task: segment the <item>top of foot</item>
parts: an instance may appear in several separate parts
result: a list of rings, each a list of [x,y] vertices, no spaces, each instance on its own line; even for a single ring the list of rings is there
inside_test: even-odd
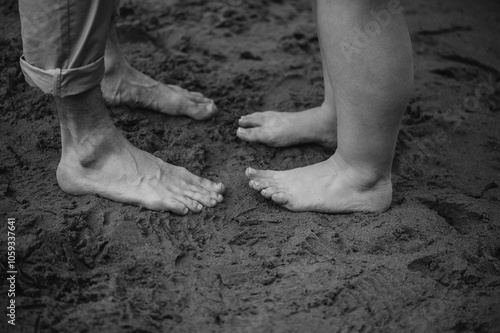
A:
[[[244,116],[239,119],[239,127],[237,131],[237,136],[241,139],[250,142],[256,142],[265,144],[274,147],[282,147],[306,143],[314,143],[319,144],[328,148],[335,148],[337,140],[336,116],[334,111],[328,109],[325,104],[323,106],[299,112],[277,112],[273,111],[259,112]]]
[[[218,111],[216,106],[212,100],[205,97],[200,93],[196,92],[192,92],[174,85],[165,85],[136,70],[127,64],[123,64],[117,67],[107,70],[101,84],[103,95],[105,100],[108,105],[126,105],[138,107],[155,111],[172,116],[186,116],[198,120],[204,120],[213,117]]]

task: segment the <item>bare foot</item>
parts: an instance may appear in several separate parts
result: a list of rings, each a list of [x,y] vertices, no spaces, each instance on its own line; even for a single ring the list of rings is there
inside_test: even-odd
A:
[[[237,136],[241,139],[250,142],[259,142],[274,147],[281,147],[305,143],[316,143],[329,148],[335,148],[337,141],[337,125],[336,114],[324,103],[322,106],[299,112],[277,112],[273,111],[259,112],[244,116],[239,119],[239,127],[237,131]]]
[[[261,195],[293,211],[311,211],[327,213],[372,212],[381,212],[389,209],[392,199],[392,186],[389,173],[386,177],[372,177],[369,173],[354,169],[347,164],[336,154],[329,159],[320,163],[301,168],[284,171],[271,171],[255,170],[250,168],[246,169],[246,176],[250,180],[249,185],[255,190],[260,191]]]
[[[106,64],[106,71],[101,86],[105,102],[109,105],[115,106],[123,104],[131,106],[135,106],[159,112],[167,115],[176,116],[187,116],[197,120],[204,120],[214,116],[217,112],[217,108],[212,100],[205,97],[200,93],[195,92],[191,92],[175,85],[165,85],[155,80],[131,67],[128,63],[123,61],[109,66],[109,60]]]
[[[93,133],[88,133],[83,140],[73,140],[63,147],[63,155],[57,170],[57,180],[62,190],[72,195],[96,194],[115,201],[139,205],[149,209],[160,211],[169,211],[183,215],[189,212],[199,212],[205,207],[212,207],[223,200],[224,185],[195,176],[184,168],[168,164],[150,154],[140,150],[129,143],[111,123],[105,128],[99,128]]]

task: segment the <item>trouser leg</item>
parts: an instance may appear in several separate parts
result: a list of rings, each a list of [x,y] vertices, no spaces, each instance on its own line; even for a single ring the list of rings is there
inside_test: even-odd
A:
[[[107,39],[113,16],[118,12],[118,0],[19,0],[19,8],[22,26],[23,54],[21,58],[21,66],[27,82],[31,85],[40,88],[43,92],[62,97],[74,95],[87,91],[99,85],[104,73],[104,53]]]

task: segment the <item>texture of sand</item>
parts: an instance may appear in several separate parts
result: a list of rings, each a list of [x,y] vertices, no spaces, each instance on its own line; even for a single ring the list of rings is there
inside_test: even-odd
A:
[[[157,79],[203,93],[215,100],[222,113],[205,123],[121,107],[110,110],[117,124],[134,144],[174,164],[183,165],[196,174],[225,183],[228,190],[223,204],[198,214],[180,217],[167,213],[153,212],[92,196],[72,197],[58,189],[55,174],[60,152],[60,133],[53,100],[25,83],[17,61],[22,52],[16,1],[2,1],[0,7],[0,252],[4,259],[7,246],[7,217],[17,218],[17,326],[10,326],[2,309],[0,332],[452,332],[500,332],[500,2],[493,0],[418,0],[404,2],[415,53],[415,93],[404,117],[393,170],[395,191],[392,209],[380,215],[291,213],[269,202],[249,188],[243,173],[246,167],[289,169],[327,159],[333,152],[311,144],[278,149],[243,142],[234,136],[239,116],[264,109],[295,111],[319,105],[324,96],[318,40],[307,0],[254,0],[233,7],[239,1],[123,1],[119,32],[127,57],[134,66]],[[0,274],[3,300],[8,286],[3,268]]]

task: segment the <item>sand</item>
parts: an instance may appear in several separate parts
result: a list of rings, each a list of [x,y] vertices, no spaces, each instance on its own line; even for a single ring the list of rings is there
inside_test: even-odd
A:
[[[416,0],[404,3],[415,54],[415,92],[403,120],[393,171],[394,201],[387,213],[334,215],[311,213],[292,213],[264,199],[248,187],[243,173],[246,167],[285,169],[307,165],[328,158],[333,151],[310,144],[278,149],[244,142],[235,137],[239,116],[268,109],[292,112],[319,105],[323,99],[322,75],[318,43],[308,1],[302,0],[283,1],[257,0],[238,5],[238,1],[124,1],[118,30],[128,59],[137,68],[159,80],[201,92],[214,99],[222,112],[214,119],[202,122],[159,115],[141,109],[112,108],[113,119],[135,145],[197,174],[227,184],[225,202],[200,214],[181,217],[166,213],[154,212],[92,196],[73,197],[60,191],[54,178],[60,152],[60,134],[53,100],[25,83],[17,61],[22,51],[16,1],[0,1],[0,252],[4,258],[7,248],[7,217],[16,217],[16,326],[8,325],[4,310],[0,322],[0,332],[500,332],[500,3],[493,0]],[[7,293],[6,273],[2,268],[2,300]]]

